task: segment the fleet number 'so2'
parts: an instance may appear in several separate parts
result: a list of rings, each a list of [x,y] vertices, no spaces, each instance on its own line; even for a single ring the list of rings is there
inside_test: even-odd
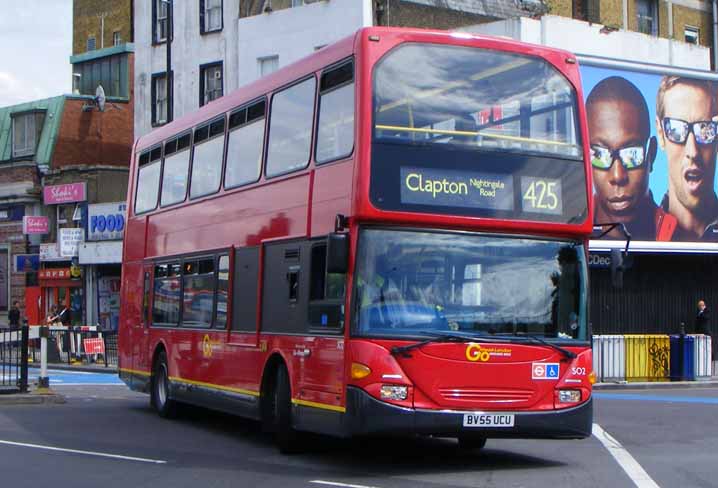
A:
[[[586,374],[586,368],[582,367],[572,367],[571,370],[572,375],[581,376],[585,376]]]
[[[556,191],[557,181],[549,181],[537,179],[530,182],[523,196],[524,205],[528,203],[528,209],[540,211],[543,210],[550,210],[552,211],[557,209],[559,200]]]

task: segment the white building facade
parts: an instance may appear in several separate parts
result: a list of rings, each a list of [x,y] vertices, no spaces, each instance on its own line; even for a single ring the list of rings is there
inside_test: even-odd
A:
[[[305,56],[317,49],[350,35],[358,29],[372,24],[372,0],[335,0],[319,2],[243,18],[239,17],[240,0],[174,0],[172,14],[173,39],[171,43],[172,119],[179,118],[218,97]],[[167,61],[166,41],[169,15],[166,0],[138,0],[134,3],[135,63],[135,139],[167,121],[167,88],[166,83]]]

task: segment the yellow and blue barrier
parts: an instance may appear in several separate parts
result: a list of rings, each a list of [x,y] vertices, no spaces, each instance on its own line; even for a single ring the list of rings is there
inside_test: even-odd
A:
[[[593,335],[593,367],[598,382],[642,382],[680,380],[705,380],[712,376],[711,337],[706,335],[687,335],[683,337],[658,334],[639,334],[637,335]]]

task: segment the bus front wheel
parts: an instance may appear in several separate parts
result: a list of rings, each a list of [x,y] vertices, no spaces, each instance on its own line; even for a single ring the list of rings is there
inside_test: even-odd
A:
[[[169,376],[166,355],[163,350],[157,357],[153,370],[153,379],[151,400],[154,407],[158,414],[164,418],[171,418],[175,416],[176,412],[176,402],[169,397]]]
[[[291,395],[291,389],[288,372],[286,366],[280,365],[277,370],[274,390],[273,407],[273,413],[275,441],[281,453],[286,454],[295,453],[299,451],[299,438],[298,433],[292,428]]]

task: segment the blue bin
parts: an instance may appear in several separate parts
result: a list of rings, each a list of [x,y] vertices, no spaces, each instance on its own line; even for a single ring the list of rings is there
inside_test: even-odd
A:
[[[695,381],[696,377],[694,360],[695,348],[695,338],[688,335],[672,335],[670,338],[670,377],[671,381]]]

